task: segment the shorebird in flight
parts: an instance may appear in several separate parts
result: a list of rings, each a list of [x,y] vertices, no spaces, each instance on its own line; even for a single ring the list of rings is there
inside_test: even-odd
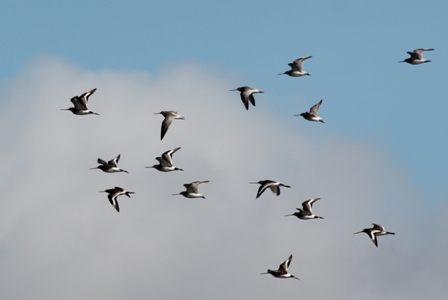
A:
[[[91,114],[98,115],[100,114],[90,111],[87,107],[87,105],[89,97],[96,91],[96,88],[95,88],[79,96],[71,97],[71,101],[74,105],[74,107],[71,107],[67,109],[60,109],[63,110],[68,110],[72,112],[73,114],[78,115],[86,115]]]
[[[183,169],[178,168],[173,165],[172,159],[172,155],[182,147],[179,147],[174,149],[170,150],[167,151],[162,154],[161,157],[156,157],[156,160],[160,161],[158,165],[154,165],[150,167],[145,167],[148,168],[154,168],[162,172],[179,171],[183,171]]]
[[[205,196],[199,193],[198,190],[198,185],[203,183],[207,183],[210,181],[206,180],[208,181],[195,181],[188,184],[184,184],[184,186],[186,189],[186,191],[183,191],[177,194],[171,194],[174,195],[182,195],[187,198],[201,198],[205,199]]]
[[[288,75],[292,77],[297,77],[306,76],[304,75],[310,76],[311,74],[303,70],[302,65],[302,63],[306,60],[310,58],[312,58],[312,56],[305,56],[307,57],[302,57],[295,60],[291,63],[287,64],[291,67],[291,70],[286,71],[283,73],[278,74],[278,75],[282,75],[284,74]]]
[[[90,170],[97,169],[99,169],[103,171],[104,172],[108,173],[123,172],[128,173],[128,171],[121,169],[117,166],[117,164],[120,158],[120,153],[118,156],[111,160],[107,162],[103,160],[100,158],[99,157],[97,161],[100,165],[99,166],[95,168],[91,168]]]
[[[299,278],[291,274],[289,274],[288,269],[292,259],[292,253],[289,258],[279,266],[278,270],[272,270],[268,269],[266,273],[261,273],[260,275],[266,274],[270,274],[278,278],[293,278],[299,280]]]
[[[238,87],[240,88],[229,90],[232,91],[239,91],[241,99],[247,111],[249,108],[249,102],[252,103],[253,106],[255,106],[255,100],[253,94],[256,93],[264,93],[263,91],[253,88],[246,86],[242,86],[244,87]]]
[[[110,202],[118,212],[120,211],[119,208],[117,197],[121,195],[125,195],[131,198],[130,194],[134,194],[134,192],[125,191],[123,188],[117,187],[112,188],[114,189],[108,189],[104,191],[98,191],[100,192],[104,192],[108,193],[108,198]]]
[[[402,61],[399,61],[399,63],[404,62],[406,62],[410,64],[415,65],[430,62],[432,61],[424,58],[423,57],[423,51],[432,51],[435,49],[431,48],[418,48],[420,49],[416,49],[412,52],[408,51],[407,53],[411,56],[410,57]]]
[[[258,190],[256,198],[259,198],[264,191],[268,188],[270,188],[273,193],[275,193],[278,197],[280,194],[280,186],[287,187],[285,188],[290,188],[290,186],[282,183],[270,180],[264,180],[262,181],[254,182],[250,182],[250,184],[260,184],[260,186]]]
[[[384,227],[378,224],[372,223],[373,227],[364,229],[362,231],[354,233],[354,234],[363,233],[363,232],[367,234],[370,238],[376,247],[378,247],[377,237],[383,235],[387,235],[392,234],[390,235],[395,235],[395,233],[391,232],[387,232],[384,228]]]
[[[156,114],[162,114],[164,117],[164,121],[162,122],[161,129],[161,139],[162,141],[169,127],[173,120],[174,119],[179,119],[183,120],[186,119],[182,116],[173,111],[162,111],[158,113],[153,113]]]
[[[322,118],[318,116],[318,111],[321,105],[323,100],[320,100],[317,104],[311,107],[309,112],[304,112],[299,115],[294,115],[297,116],[301,116],[307,120],[310,121],[318,121],[323,123],[325,122]]]
[[[302,203],[302,209],[298,208],[297,207],[298,212],[293,213],[295,214],[284,215],[287,216],[295,216],[300,219],[304,220],[315,219],[323,219],[323,217],[317,216],[315,216],[312,212],[312,206],[314,202],[319,200],[322,198],[314,198],[307,200]]]

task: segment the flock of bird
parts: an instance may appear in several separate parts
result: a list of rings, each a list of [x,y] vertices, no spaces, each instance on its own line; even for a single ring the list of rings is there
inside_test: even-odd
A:
[[[89,98],[96,90],[95,88],[79,96],[72,97],[71,101],[75,107],[60,110],[70,110],[74,115],[100,115],[89,110],[87,106]],[[159,157],[155,159],[160,163],[146,168],[153,168],[161,172],[182,171],[184,170],[174,166],[172,155],[182,148],[179,147],[165,152]],[[313,214],[312,209],[313,204],[322,198],[313,198],[302,202],[302,208],[297,208],[297,212],[284,216],[294,216],[302,220],[319,219],[324,218]],[[290,186],[282,183],[270,180],[263,180],[256,182],[250,182],[250,184],[260,184],[256,196],[258,198],[269,188],[276,196],[280,196],[280,187],[290,188]],[[287,75],[293,77],[310,76],[309,72],[304,71],[302,65],[304,61],[313,57],[311,56],[306,56],[297,59],[288,64],[292,69],[277,75]],[[229,91],[239,91],[241,99],[246,109],[249,110],[249,102],[255,107],[255,99],[253,94],[258,93],[265,93],[261,90],[246,86],[243,86]],[[118,155],[107,162],[100,158],[97,161],[99,165],[90,170],[99,169],[107,173],[123,172],[129,173],[117,166],[120,159],[120,155]],[[206,180],[204,181],[196,181],[184,184],[185,190],[173,195],[181,195],[187,198],[201,198],[205,199],[205,196],[198,191],[198,185],[210,182]],[[377,248],[378,246],[377,236],[385,235],[394,235],[395,233],[386,231],[384,227],[378,224],[372,223],[373,227],[364,229],[353,234],[366,233]],[[120,211],[117,199],[119,196],[124,195],[130,198],[134,192],[127,191],[120,187],[116,187],[99,192],[104,192],[108,193],[108,200],[118,213]],[[289,273],[288,269],[292,260],[292,253],[279,267],[277,270],[268,269],[267,272],[260,274],[269,274],[278,278],[287,278],[300,279]],[[154,114],[160,114],[165,116],[161,126],[161,139],[162,141],[174,119],[185,120],[184,117],[173,111],[163,111]],[[404,62],[415,65],[431,62],[430,60],[423,58],[423,51],[433,51],[433,48],[420,48],[408,53],[410,57],[398,63]],[[311,107],[309,111],[294,116],[300,116],[309,121],[320,122],[324,123],[324,120],[318,115],[318,111],[323,101],[322,99],[318,103]]]

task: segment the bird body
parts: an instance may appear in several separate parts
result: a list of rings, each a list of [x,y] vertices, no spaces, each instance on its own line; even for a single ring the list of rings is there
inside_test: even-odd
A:
[[[63,110],[68,110],[72,112],[73,114],[78,115],[86,115],[90,114],[99,115],[98,113],[95,113],[89,110],[87,107],[88,100],[91,95],[96,91],[96,88],[95,88],[79,96],[71,97],[71,101],[74,105],[74,107],[71,107],[67,109],[60,109]]]
[[[290,186],[282,183],[270,180],[264,180],[262,181],[254,182],[250,182],[250,184],[260,184],[260,186],[258,190],[256,198],[259,198],[264,191],[268,188],[270,188],[273,193],[275,193],[278,197],[280,194],[280,186],[287,187],[285,188],[290,188]]]
[[[117,164],[120,158],[120,153],[118,156],[111,160],[107,162],[103,160],[100,158],[99,157],[97,161],[100,165],[99,166],[95,168],[91,168],[91,170],[95,169],[99,169],[103,171],[104,172],[108,173],[123,172],[128,173],[128,171],[121,169],[117,166]]]
[[[322,217],[314,215],[312,212],[312,206],[314,202],[319,200],[322,198],[313,198],[308,200],[307,200],[302,203],[302,209],[298,208],[297,207],[298,212],[293,213],[295,214],[285,215],[286,216],[295,216],[300,219],[304,220],[315,219],[323,219]]]
[[[311,74],[303,70],[302,65],[303,61],[307,60],[308,59],[313,57],[311,56],[305,56],[307,57],[302,57],[295,60],[291,63],[287,64],[291,67],[291,70],[286,71],[283,73],[278,74],[278,75],[282,75],[284,74],[288,75],[292,77],[297,77],[306,76],[304,75],[310,76]]]
[[[117,187],[112,188],[114,189],[108,189],[104,191],[99,191],[108,193],[108,197],[109,201],[114,207],[117,211],[118,212],[120,211],[117,199],[117,197],[121,195],[125,195],[129,197],[131,199],[130,194],[134,194],[134,192],[130,192],[123,189],[123,188]]]
[[[323,123],[325,122],[322,118],[318,116],[318,111],[321,105],[323,100],[320,100],[318,103],[311,107],[309,112],[304,112],[299,115],[294,115],[297,116],[301,116],[307,120],[310,121],[318,121]]]
[[[255,106],[255,100],[253,94],[256,93],[265,93],[262,91],[251,87],[245,86],[234,89],[229,91],[239,91],[241,99],[247,111],[249,108],[249,102],[252,103],[253,106]]]
[[[386,235],[395,235],[395,233],[391,232],[387,232],[384,227],[378,224],[372,223],[373,227],[364,229],[363,230],[359,232],[355,232],[354,234],[363,233],[363,232],[367,234],[370,238],[376,247],[378,247],[377,236]]]
[[[203,183],[207,183],[210,181],[206,180],[208,181],[195,181],[187,184],[183,184],[186,189],[186,191],[183,191],[177,194],[172,194],[175,195],[182,195],[187,198],[201,198],[205,199],[205,196],[199,193],[198,190],[198,185]]]
[[[413,65],[417,65],[419,64],[431,62],[432,61],[424,58],[423,57],[423,52],[426,51],[432,51],[435,49],[431,48],[418,48],[420,49],[416,49],[412,52],[408,51],[407,53],[411,56],[410,57],[402,61],[399,61],[399,63],[404,62],[406,62]]]
[[[182,116],[173,111],[162,111],[158,113],[153,113],[156,114],[162,114],[164,117],[164,121],[162,122],[161,129],[161,139],[162,141],[169,127],[173,120],[174,119],[179,119],[184,120],[186,119]]]
[[[162,157],[156,157],[156,160],[160,161],[158,165],[154,165],[150,167],[145,167],[148,168],[154,168],[162,172],[179,171],[183,171],[183,169],[178,168],[173,165],[172,159],[172,155],[182,147],[177,147],[179,148],[172,149],[165,152],[160,156]]]
[[[279,266],[278,270],[272,270],[268,269],[266,273],[261,273],[260,275],[266,274],[270,274],[275,277],[278,278],[293,278],[299,280],[299,278],[291,274],[289,274],[288,269],[292,259],[292,253],[289,258]]]

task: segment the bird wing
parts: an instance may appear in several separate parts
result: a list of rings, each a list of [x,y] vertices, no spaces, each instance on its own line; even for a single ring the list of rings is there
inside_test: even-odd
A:
[[[196,182],[191,182],[193,183],[185,184],[184,185],[184,186],[186,189],[188,191],[186,192],[192,194],[190,193],[198,194],[198,188],[197,190],[198,183]]]
[[[109,194],[108,197],[109,201],[114,207],[117,211],[118,213],[119,211],[119,207],[117,199],[118,193],[112,193],[114,194]]]
[[[318,111],[321,105],[323,100],[320,100],[318,103],[310,108],[310,114],[311,114],[315,116],[319,115],[318,114]]]
[[[166,115],[164,121],[162,122],[161,129],[161,140],[162,140],[166,133],[170,125],[171,124],[174,117],[171,115]]]
[[[78,110],[87,110],[87,106],[84,104],[83,103],[83,102],[80,97],[76,96],[71,98],[71,101],[74,105],[77,111]]]
[[[304,61],[312,57],[313,56],[305,56],[307,57],[302,57],[295,60],[294,61],[293,63],[289,64],[291,66],[292,70],[301,72],[303,71],[302,66],[303,61]]]
[[[275,193],[278,197],[280,194],[280,187],[277,185],[271,184],[269,187],[273,193]]]
[[[120,155],[121,157],[120,153],[118,156],[113,159],[109,161],[108,160],[108,164],[113,166],[116,167],[117,167],[117,164],[120,159]]]
[[[87,103],[89,98],[96,90],[96,89],[97,88],[93,89],[85,93],[80,96],[79,97],[85,106],[87,107]]]
[[[272,185],[273,182],[267,180],[267,181],[262,182],[258,190],[256,198],[260,197],[267,188],[271,185]]]
[[[98,157],[97,162],[102,165],[107,165],[107,162],[103,160],[100,158],[99,159]]]
[[[414,54],[418,59],[422,59],[423,57],[423,53],[421,52],[426,51],[432,51],[435,49],[431,48],[418,48],[420,49],[415,49],[413,53],[414,53]]]
[[[167,161],[162,157],[156,157],[156,160],[158,160],[161,166],[164,167],[170,167],[173,165]]]
[[[172,149],[167,151],[162,154],[162,159],[166,161],[169,165],[169,166],[173,166],[172,157],[173,154],[180,149],[181,149],[179,146],[178,148]]]
[[[291,262],[292,258],[292,253],[289,258],[284,262],[281,264],[280,265],[278,271],[284,274],[288,273],[288,268]]]
[[[373,227],[372,229],[377,230],[381,232],[385,231],[384,227],[378,224],[372,223]]]

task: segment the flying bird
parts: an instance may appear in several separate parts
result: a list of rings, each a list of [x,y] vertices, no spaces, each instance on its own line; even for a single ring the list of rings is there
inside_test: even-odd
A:
[[[71,101],[74,105],[74,107],[71,107],[67,109],[60,109],[63,110],[68,110],[72,112],[73,114],[78,115],[86,115],[91,114],[98,115],[100,114],[90,111],[87,107],[87,105],[89,97],[96,91],[96,88],[95,88],[79,96],[71,97]]]
[[[294,115],[297,116],[301,116],[307,120],[310,121],[318,121],[323,123],[325,122],[322,118],[318,116],[318,111],[321,105],[323,100],[320,100],[317,104],[311,107],[309,112],[304,112],[299,115]]]
[[[178,168],[173,165],[172,159],[172,155],[182,147],[179,147],[174,149],[170,150],[167,151],[162,154],[161,157],[156,157],[156,160],[160,161],[158,165],[154,165],[150,167],[145,167],[148,168],[154,168],[162,172],[179,171],[183,171],[183,169]]]
[[[363,232],[367,234],[370,238],[376,247],[378,247],[377,237],[383,235],[395,235],[395,233],[386,231],[383,226],[373,223],[373,227],[364,229],[362,231],[354,233],[355,234],[361,233]]]
[[[263,91],[253,88],[246,86],[242,86],[244,87],[238,87],[240,88],[229,90],[232,91],[239,91],[241,99],[247,111],[249,108],[249,102],[252,103],[253,106],[255,106],[255,100],[253,94],[256,93],[264,93]]]
[[[302,65],[302,63],[306,60],[310,58],[312,58],[312,56],[305,56],[307,57],[302,57],[295,60],[291,63],[287,64],[291,67],[291,70],[286,71],[283,73],[278,74],[278,75],[282,75],[284,74],[288,75],[292,77],[297,77],[306,76],[304,75],[310,76],[311,74],[303,70]]]
[[[108,197],[109,201],[114,207],[117,211],[118,212],[120,211],[117,199],[117,197],[121,195],[125,195],[131,198],[130,194],[134,194],[134,192],[126,191],[122,188],[118,187],[116,187],[112,189],[108,189],[104,191],[98,191],[100,192],[104,192],[108,193]]]
[[[186,191],[183,191],[177,194],[171,194],[174,195],[182,195],[187,198],[201,198],[205,199],[205,196],[199,193],[198,190],[198,185],[203,183],[207,183],[210,181],[206,180],[208,181],[195,181],[187,184],[183,184],[186,189]]]
[[[435,49],[431,48],[418,48],[420,49],[416,49],[412,52],[408,51],[407,53],[411,56],[410,57],[402,61],[399,61],[399,63],[404,62],[414,65],[431,62],[432,61],[424,58],[423,57],[423,51],[432,51]]]
[[[97,169],[99,169],[103,171],[104,172],[108,173],[123,172],[128,173],[128,171],[121,169],[117,166],[117,164],[120,158],[120,153],[118,156],[111,160],[107,162],[100,158],[99,157],[97,161],[100,165],[95,168],[91,168],[90,170]]]
[[[278,270],[272,270],[268,269],[266,273],[261,273],[260,275],[266,274],[270,274],[275,277],[278,278],[293,278],[299,280],[299,278],[291,274],[289,274],[288,269],[292,259],[292,253],[289,258],[279,266]]]
[[[285,188],[290,188],[290,186],[282,183],[270,180],[264,180],[262,181],[254,182],[250,182],[250,184],[260,184],[260,186],[258,190],[256,198],[259,198],[264,191],[268,188],[270,188],[273,193],[275,193],[278,197],[280,194],[280,186],[287,187]]]
[[[302,203],[302,209],[298,208],[297,207],[298,212],[293,213],[295,214],[284,215],[287,216],[295,216],[300,219],[304,220],[315,219],[323,219],[323,217],[317,216],[312,213],[312,206],[314,202],[319,200],[322,198],[313,198],[308,200],[307,200]]]
[[[153,113],[156,114],[162,114],[164,117],[164,121],[162,122],[161,129],[161,139],[162,141],[169,127],[173,120],[174,119],[179,119],[183,120],[186,119],[182,116],[173,111],[162,111],[158,113]]]

